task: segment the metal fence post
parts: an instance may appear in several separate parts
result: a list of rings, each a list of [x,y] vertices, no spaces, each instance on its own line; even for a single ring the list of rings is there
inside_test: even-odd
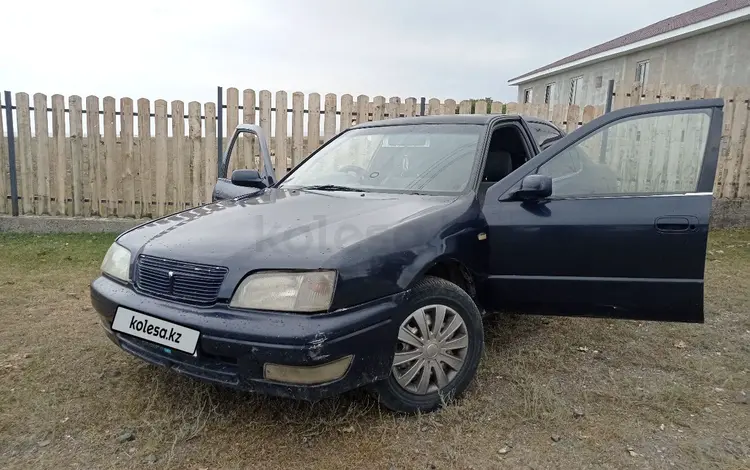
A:
[[[611,112],[612,108],[614,89],[614,79],[608,81],[607,93],[604,114]],[[608,143],[608,138],[609,128],[605,128],[602,137],[600,153],[599,160],[602,164],[606,163],[606,151]]]
[[[217,128],[217,166],[218,174],[220,174],[222,166],[223,150],[223,88],[219,85],[217,88]]]
[[[14,133],[14,129],[12,109],[11,92],[9,91],[4,91],[5,103],[6,121],[8,141],[9,167],[11,198],[12,216],[19,216],[18,196],[15,150]],[[5,197],[4,193],[1,197]]]
[[[420,116],[424,116],[425,114],[425,109],[426,99],[425,97],[421,97],[420,102]]]
[[[613,98],[614,90],[614,85],[615,81],[613,80],[609,80],[608,85],[607,91],[607,95],[605,107],[605,113],[609,113],[612,109]]]

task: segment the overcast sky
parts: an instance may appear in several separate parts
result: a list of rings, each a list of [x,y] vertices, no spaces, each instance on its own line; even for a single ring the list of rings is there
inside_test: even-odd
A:
[[[34,92],[158,99],[215,101],[216,86],[342,94],[465,99],[489,96],[504,101],[516,99],[515,87],[508,87],[507,80],[572,53],[709,2],[698,0],[522,0],[199,0],[128,0],[117,2],[102,0],[5,0],[0,10],[4,46],[0,50],[0,88],[15,91]]]

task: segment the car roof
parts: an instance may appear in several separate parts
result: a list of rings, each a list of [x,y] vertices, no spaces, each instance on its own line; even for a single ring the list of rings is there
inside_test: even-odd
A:
[[[558,127],[551,122],[540,118],[515,114],[456,114],[454,115],[433,115],[395,118],[361,123],[351,127],[351,129],[393,126],[416,124],[464,124],[485,125],[494,120],[514,120],[523,119],[529,122],[537,122],[546,124],[558,129]]]

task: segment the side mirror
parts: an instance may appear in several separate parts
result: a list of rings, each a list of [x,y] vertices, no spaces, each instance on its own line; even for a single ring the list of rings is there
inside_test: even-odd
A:
[[[527,201],[548,198],[552,193],[552,181],[551,177],[545,175],[533,174],[525,177],[521,183],[521,188],[514,193],[514,199]]]
[[[232,171],[231,179],[231,183],[237,186],[250,187],[261,189],[267,187],[257,170],[243,169]]]

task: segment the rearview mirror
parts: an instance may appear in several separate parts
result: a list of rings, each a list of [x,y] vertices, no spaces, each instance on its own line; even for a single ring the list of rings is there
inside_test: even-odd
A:
[[[261,189],[267,187],[257,170],[242,169],[232,171],[231,179],[231,183],[237,186],[250,187]]]
[[[552,193],[552,181],[551,177],[545,175],[533,174],[525,177],[521,183],[521,188],[514,193],[514,198],[521,200],[536,200],[549,197]]]

